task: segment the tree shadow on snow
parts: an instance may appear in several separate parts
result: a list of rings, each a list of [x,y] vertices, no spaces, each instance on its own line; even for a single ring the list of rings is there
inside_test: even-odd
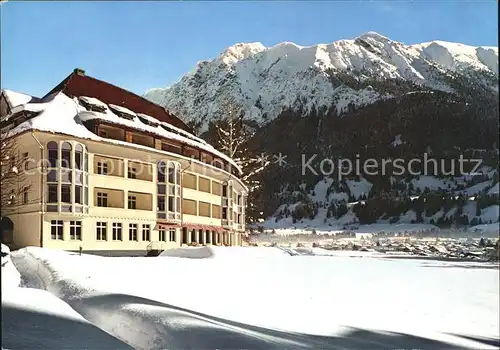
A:
[[[280,331],[249,325],[227,320],[144,298],[123,294],[108,294],[81,299],[68,302],[87,319],[92,320],[92,314],[99,312],[110,314],[114,312],[123,313],[120,317],[125,317],[131,329],[135,326],[154,331],[149,333],[150,341],[147,347],[157,349],[263,349],[290,349],[294,348],[323,349],[387,349],[391,348],[448,349],[460,349],[460,347],[440,341],[402,333],[388,332],[381,333],[357,328],[352,328],[343,335],[335,336],[322,336]],[[493,344],[490,339],[467,338],[463,337],[478,342],[478,347]],[[132,339],[131,344],[138,344]]]
[[[456,334],[450,333],[450,335],[451,335],[469,340],[471,340],[479,343],[483,345],[491,346],[495,347],[500,348],[500,339],[482,337],[465,335]]]
[[[41,313],[31,310],[18,308],[7,305],[2,305],[2,336],[1,340],[2,348],[21,350],[22,349],[30,350],[37,349],[109,349],[131,349],[133,348],[91,324],[72,319],[62,317],[55,315]]]

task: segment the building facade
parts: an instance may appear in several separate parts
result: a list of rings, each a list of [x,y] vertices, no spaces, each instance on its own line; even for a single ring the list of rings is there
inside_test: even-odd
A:
[[[1,94],[1,124],[3,136],[15,141],[18,150],[11,158],[12,164],[23,164],[15,169],[19,174],[21,188],[12,189],[2,184],[2,192],[16,194],[2,209],[5,243],[14,248],[33,246],[109,254],[143,253],[190,245],[241,245],[245,226],[245,210],[247,189],[239,178],[241,171],[235,162],[202,140],[193,135],[182,121],[162,108],[138,96],[112,85],[87,76],[80,70],[76,70],[46,96],[39,99],[5,90]]]

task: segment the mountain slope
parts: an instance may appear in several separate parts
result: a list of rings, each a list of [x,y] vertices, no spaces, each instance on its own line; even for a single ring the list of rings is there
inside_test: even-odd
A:
[[[256,220],[267,218],[266,227],[312,226],[343,227],[350,224],[397,223],[423,223],[441,226],[481,224],[498,221],[498,192],[493,191],[498,182],[498,129],[499,125],[498,82],[498,48],[473,46],[439,41],[410,45],[396,42],[371,31],[353,40],[342,40],[330,44],[301,47],[292,43],[284,43],[268,48],[259,43],[233,45],[213,60],[200,62],[195,71],[188,74],[169,88],[149,90],[146,97],[164,106],[185,119],[213,145],[218,138],[212,122],[219,118],[225,101],[235,101],[245,114],[247,125],[252,131],[245,145],[246,155],[270,154],[271,164],[254,178],[260,185],[258,190],[250,193],[247,217]],[[394,174],[395,167],[372,175],[363,169],[338,176],[340,166],[331,174],[319,173],[323,161],[337,161],[341,159],[355,161],[377,160],[379,165],[386,160],[403,159],[407,165],[411,160],[424,158],[424,153],[446,165],[430,172],[417,165],[417,173]],[[450,165],[461,157],[468,159],[480,159],[489,175],[468,176],[455,167],[450,173]],[[312,158],[311,167],[317,171],[303,171],[304,160]],[[286,164],[282,166],[273,161],[278,154],[286,156]],[[464,171],[473,171],[470,162]]]
[[[285,109],[300,110],[303,116],[313,111],[334,111],[338,115],[343,115],[351,109],[371,104],[382,99],[389,99],[402,94],[429,89],[455,93],[460,93],[455,81],[457,77],[472,79],[481,87],[493,93],[498,93],[498,47],[476,47],[440,41],[409,45],[394,41],[374,32],[368,32],[352,40],[340,40],[332,43],[303,47],[290,42],[286,42],[267,48],[260,43],[241,43],[228,48],[213,60],[199,62],[196,69],[168,88],[152,89],[145,94],[146,98],[165,107],[205,132],[209,121],[219,116],[221,103],[228,98],[239,103],[246,112],[246,116],[262,125],[275,118]]]

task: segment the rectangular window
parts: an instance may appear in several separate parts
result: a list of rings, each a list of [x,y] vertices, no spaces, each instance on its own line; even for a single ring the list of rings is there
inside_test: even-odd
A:
[[[88,188],[86,185],[84,192],[84,205],[88,205]]]
[[[75,151],[75,164],[76,168],[82,170],[82,160],[83,156],[82,153],[77,151],[76,153]]]
[[[70,239],[73,240],[82,240],[81,235],[81,228],[82,224],[81,221],[70,221]]]
[[[137,204],[136,198],[135,196],[128,196],[128,209],[136,209],[136,202]]]
[[[222,196],[224,197],[228,197],[228,187],[227,185],[223,185],[222,188]]]
[[[168,172],[168,182],[171,183],[175,183],[175,168],[176,167],[173,166],[169,167]]]
[[[98,162],[97,165],[97,173],[103,175],[108,175],[108,164],[105,162]]]
[[[223,207],[222,210],[222,219],[227,220],[228,218],[228,209],[227,207]]]
[[[134,223],[128,225],[129,229],[129,241],[138,241],[138,225]]]
[[[51,238],[55,240],[63,240],[63,221],[61,220],[51,220]]]
[[[145,241],[150,241],[150,225],[148,224],[143,224],[142,227],[142,240]]]
[[[61,185],[61,202],[66,203],[71,203],[71,185]]]
[[[159,164],[158,162],[157,173],[157,182],[165,183],[165,174],[166,168],[164,163],[160,162]]]
[[[175,204],[175,197],[173,196],[169,196],[168,199],[168,211],[174,212],[176,211]]]
[[[171,152],[179,154],[181,154],[181,147],[177,145],[166,143],[162,143],[161,147],[163,151]]]
[[[58,150],[56,149],[52,149],[48,151],[49,167],[52,168],[57,168],[58,158]]]
[[[64,149],[64,145],[63,143],[63,148],[61,151],[61,155],[62,167],[65,168],[70,168],[72,167],[71,160],[71,150],[69,149]]]
[[[222,218],[221,217],[221,213],[220,206],[218,205],[212,204],[212,217],[218,219]]]
[[[23,204],[28,204],[28,188],[24,188],[23,191]]]
[[[176,186],[171,184],[169,184],[168,187],[168,194],[171,195],[175,195],[176,190]]]
[[[191,158],[195,159],[199,159],[200,157],[200,152],[196,149],[190,147],[184,146],[182,154]]]
[[[176,231],[174,230],[170,230],[169,233],[169,241],[171,242],[175,242],[176,240]]]
[[[61,170],[61,182],[64,183],[71,183],[72,181],[72,171],[70,170]]]
[[[211,207],[210,203],[208,203],[200,201],[199,204],[199,216],[207,217],[211,217],[210,208]]]
[[[48,203],[58,203],[58,185],[56,184],[49,184],[48,187]]]
[[[166,240],[166,230],[164,228],[160,228],[159,231],[159,241],[161,241],[165,242]]]
[[[183,214],[193,215],[197,215],[197,202],[194,200],[183,199],[182,206],[182,210]]]
[[[61,212],[71,212],[72,210],[72,206],[70,205],[61,205]]]
[[[107,240],[107,223],[105,222],[97,222],[96,225],[96,240],[99,241],[103,241]]]
[[[102,207],[107,207],[108,205],[108,198],[107,193],[99,192],[97,194],[97,206]]]
[[[51,170],[47,172],[47,182],[56,182],[58,181],[57,176],[57,171],[55,170]]]
[[[78,184],[83,184],[83,173],[80,171],[76,171],[75,174],[75,183]]]
[[[157,190],[158,194],[165,194],[166,192],[166,185],[164,184],[158,184],[157,186]]]
[[[186,188],[193,189],[197,190],[197,179],[196,175],[185,173],[184,172],[182,182],[183,180],[183,186]]]
[[[157,197],[158,201],[158,211],[163,212],[165,211],[165,197],[163,196],[159,196]]]
[[[58,210],[58,206],[57,204],[55,205],[47,205],[47,212],[57,212]]]
[[[112,226],[112,239],[115,241],[121,241],[122,239],[122,224],[120,223],[113,223]]]
[[[75,203],[82,204],[83,198],[82,194],[83,192],[83,187],[81,186],[75,186]]]
[[[199,191],[210,193],[211,192],[210,183],[211,182],[209,179],[201,177],[199,177]]]
[[[128,178],[132,179],[136,179],[137,174],[136,173],[136,169],[134,167],[130,167],[129,165],[128,170]]]

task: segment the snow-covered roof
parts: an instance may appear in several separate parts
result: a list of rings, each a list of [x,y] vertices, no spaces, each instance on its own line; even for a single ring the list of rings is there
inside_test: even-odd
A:
[[[140,113],[135,114],[140,118],[144,119],[151,123],[156,125],[160,125],[163,127],[172,132],[188,138],[195,141],[199,142],[203,144],[207,144],[208,143],[204,140],[193,135],[189,133],[184,130],[174,126],[168,123],[159,121],[159,120],[146,114]]]
[[[38,115],[20,124],[10,131],[12,135],[29,130],[36,130],[75,136],[76,137],[94,140],[98,141],[103,139],[90,131],[75,117],[83,109],[70,98],[62,93],[55,94],[52,100],[46,104],[46,108]]]
[[[93,105],[105,108],[106,109],[108,108],[106,104],[95,98],[91,97],[84,96],[80,96],[79,99],[85,103],[90,104],[88,105]]]
[[[14,114],[23,111],[36,112],[40,112],[47,108],[48,104],[49,103],[28,103],[26,104],[22,104],[12,108],[11,113]]]
[[[130,120],[120,117],[112,112],[105,103],[95,98],[83,97],[79,97],[83,102],[94,105],[106,107],[105,112],[89,111],[79,102],[79,98],[71,98],[60,92],[54,96],[50,102],[27,104],[21,106],[25,110],[32,110],[41,112],[39,115],[19,125],[12,130],[13,134],[33,129],[42,131],[72,135],[78,137],[106,142],[114,143],[113,140],[102,138],[87,129],[82,122],[88,120],[100,120],[119,125],[125,126],[137,130],[146,132],[179,142],[203,150],[216,156],[230,163],[241,173],[241,169],[234,160],[200,139],[182,130],[184,135],[175,132],[181,130],[169,124],[148,116],[148,120],[153,121],[159,125],[153,126],[143,123],[136,117]],[[166,130],[160,125],[166,125],[174,131],[171,132]],[[129,144],[135,146],[139,146],[134,144]]]
[[[7,89],[3,89],[2,91],[8,102],[11,108],[28,103],[29,102],[33,99],[34,99],[32,96],[12,91]]]
[[[112,104],[109,104],[109,106],[110,108],[115,110],[121,113],[123,113],[132,116],[137,116],[137,114],[129,109],[128,109],[124,107]]]
[[[152,123],[160,124],[158,123],[160,123],[157,119],[146,114],[141,113],[137,113],[137,116],[146,120]]]

